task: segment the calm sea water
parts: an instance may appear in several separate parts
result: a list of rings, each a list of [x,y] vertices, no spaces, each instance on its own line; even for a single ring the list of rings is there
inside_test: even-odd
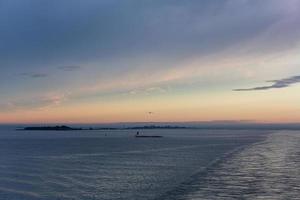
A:
[[[142,134],[148,134],[163,135],[163,138],[134,138],[134,131],[85,131],[63,132],[45,132],[15,131],[13,127],[2,126],[0,130],[0,200],[7,200],[98,200],[170,200],[185,199],[189,200],[198,199],[299,199],[300,193],[300,133],[285,131],[278,132],[262,131],[178,130],[156,130],[142,131]]]

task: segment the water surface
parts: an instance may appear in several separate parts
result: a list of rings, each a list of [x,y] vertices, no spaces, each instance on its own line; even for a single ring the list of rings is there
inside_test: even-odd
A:
[[[16,131],[11,127],[1,127],[0,134],[0,199],[6,200],[56,200],[99,199],[103,200],[126,199],[148,200],[173,199],[289,199],[295,199],[299,193],[300,178],[299,169],[299,150],[300,136],[298,132],[245,131],[221,130],[154,130],[142,131],[142,134],[164,135],[164,138],[134,138],[134,132],[130,130],[124,131],[74,131],[70,132]]]

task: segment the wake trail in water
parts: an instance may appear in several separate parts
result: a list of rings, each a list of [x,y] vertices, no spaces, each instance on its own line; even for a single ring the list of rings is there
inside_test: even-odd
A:
[[[300,189],[300,133],[296,132],[278,132],[268,135],[265,140],[248,146],[239,148],[217,160],[206,169],[201,172],[194,175],[191,180],[183,184],[175,190],[171,192],[161,199],[191,200],[220,199],[243,199],[247,200],[260,199],[270,199],[274,200],[285,199],[299,199]]]

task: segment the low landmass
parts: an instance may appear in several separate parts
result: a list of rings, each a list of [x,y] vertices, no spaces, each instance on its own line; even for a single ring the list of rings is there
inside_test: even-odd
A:
[[[52,131],[67,131],[78,130],[82,130],[82,128],[72,128],[68,126],[64,126],[65,125],[61,126],[48,126],[32,127],[26,127],[23,129],[20,130],[29,130],[33,131],[37,130]]]
[[[127,129],[185,129],[190,128],[192,127],[180,126],[172,126],[168,125],[164,126],[150,125],[146,126],[139,126],[124,128]]]
[[[156,135],[137,135],[134,137],[139,138],[161,138],[164,136]]]
[[[131,130],[150,129],[186,129],[189,127],[179,126],[157,126],[153,125],[147,126],[141,126],[129,127],[121,128],[105,127],[95,128],[91,127],[87,128],[75,128],[63,125],[61,126],[38,126],[26,127],[22,129],[17,129],[19,130],[42,131],[40,130],[46,131],[65,131],[84,130]]]
[[[36,131],[40,130],[47,131],[65,131],[88,130],[131,130],[166,129],[200,129],[223,130],[300,130],[300,124],[272,124],[242,123],[197,123],[199,124],[193,123],[187,123],[187,125],[149,125],[145,125],[119,126],[95,127],[72,127],[64,125],[48,126],[33,126],[22,128],[16,130],[25,130]]]

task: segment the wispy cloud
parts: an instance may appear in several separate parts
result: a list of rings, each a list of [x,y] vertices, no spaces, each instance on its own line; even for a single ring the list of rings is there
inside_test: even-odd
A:
[[[32,78],[43,78],[49,76],[45,73],[30,73],[26,72],[28,73],[22,73],[19,75],[24,76]]]
[[[67,98],[68,97],[64,94],[49,94],[41,96],[31,98],[29,99],[24,99],[16,100],[8,102],[2,103],[0,101],[0,110],[4,112],[11,111],[19,110],[36,109],[40,109],[51,106],[57,106],[64,102]]]
[[[82,67],[78,66],[61,66],[57,68],[64,71],[75,71],[80,69]]]
[[[268,86],[263,86],[250,88],[238,89],[234,89],[234,91],[248,91],[263,90],[276,89],[280,88],[284,88],[288,87],[292,85],[300,82],[300,76],[293,76],[291,77],[282,79],[274,80],[270,80],[266,82],[274,83]]]
[[[149,95],[155,93],[164,93],[168,92],[168,88],[161,87],[155,86],[151,87],[145,88],[134,89],[129,91],[128,94],[133,95],[143,94],[144,95]]]

